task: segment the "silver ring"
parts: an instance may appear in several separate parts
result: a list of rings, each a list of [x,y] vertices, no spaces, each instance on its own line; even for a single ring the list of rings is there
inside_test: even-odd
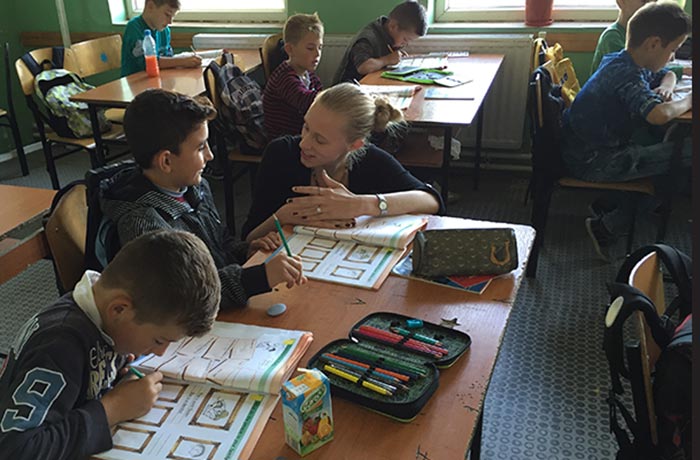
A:
[[[316,211],[317,214],[321,214],[322,212],[322,210],[320,206],[317,206]]]

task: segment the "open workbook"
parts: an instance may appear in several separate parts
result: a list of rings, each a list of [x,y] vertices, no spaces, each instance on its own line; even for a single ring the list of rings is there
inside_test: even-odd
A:
[[[387,217],[358,217],[355,228],[338,230],[301,226],[294,227],[294,234],[289,240],[289,245],[292,252],[301,256],[304,272],[307,278],[372,289],[378,289],[393,267],[401,258],[416,232],[426,225],[428,217],[424,215],[404,215]]]
[[[145,374],[159,370],[165,377],[161,393],[151,411],[141,418],[119,424],[113,430],[113,449],[94,457],[101,459],[127,460],[156,459],[205,459],[210,460],[237,459],[244,460],[249,457],[278,399],[282,383],[287,379],[312,341],[312,334],[308,332],[217,322],[210,333],[201,338],[187,338],[170,345],[163,356],[150,355],[137,361],[134,367]]]

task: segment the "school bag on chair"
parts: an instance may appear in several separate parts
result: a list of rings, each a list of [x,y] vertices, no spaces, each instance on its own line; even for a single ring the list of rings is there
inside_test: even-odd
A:
[[[209,65],[216,77],[216,85],[222,104],[218,107],[219,115],[215,121],[226,141],[230,143],[238,141],[239,147],[243,154],[260,155],[267,143],[266,133],[264,127],[264,117],[262,99],[262,92],[260,86],[233,63],[233,55],[225,52],[222,56],[222,66],[213,61]]]
[[[35,77],[34,84],[35,95],[47,111],[48,115],[45,120],[57,134],[63,137],[79,138],[92,137],[93,135],[89,112],[87,104],[71,101],[70,97],[94,88],[77,75],[63,68],[64,48],[55,46],[52,51],[52,59],[37,63],[31,54],[27,53],[20,58]],[[101,133],[111,130],[111,123],[107,119],[103,110],[98,110],[97,114]]]
[[[692,451],[691,432],[692,304],[692,285],[691,261],[685,254],[667,245],[657,244],[638,249],[628,258],[620,269],[614,283],[607,285],[612,298],[606,317],[603,345],[609,367],[612,386],[607,401],[609,406],[610,428],[619,445],[616,460],[690,460]],[[679,292],[660,315],[653,302],[645,293],[629,284],[630,275],[637,263],[654,251]],[[630,341],[625,321],[636,312],[641,312],[648,327],[650,337],[661,351],[653,369],[651,402],[645,388],[647,383],[642,370],[646,364],[638,341]],[[625,406],[623,380],[629,383],[634,404],[634,414]],[[620,423],[618,412],[624,423]]]

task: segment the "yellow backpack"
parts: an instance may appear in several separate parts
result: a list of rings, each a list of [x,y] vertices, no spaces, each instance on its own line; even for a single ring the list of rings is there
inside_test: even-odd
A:
[[[562,87],[562,97],[567,107],[570,107],[573,101],[581,88],[572,63],[570,59],[564,57],[563,49],[560,44],[556,43],[552,46],[548,46],[544,37],[539,36],[534,41],[533,66],[533,70],[542,65],[548,70],[552,78],[552,83]]]

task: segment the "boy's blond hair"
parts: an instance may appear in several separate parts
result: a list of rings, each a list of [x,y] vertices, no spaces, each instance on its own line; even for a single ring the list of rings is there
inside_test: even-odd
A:
[[[99,281],[105,288],[124,290],[131,299],[135,313],[135,322],[160,325],[175,324],[182,326],[188,336],[200,336],[209,331],[218,312],[221,296],[221,287],[218,272],[209,250],[200,238],[189,232],[169,230],[159,230],[144,234],[124,245],[103,271]]]
[[[317,13],[311,14],[296,14],[289,17],[285,23],[283,34],[283,39],[285,43],[295,44],[299,43],[308,32],[314,32],[318,37],[322,37],[324,33],[324,27]]]

